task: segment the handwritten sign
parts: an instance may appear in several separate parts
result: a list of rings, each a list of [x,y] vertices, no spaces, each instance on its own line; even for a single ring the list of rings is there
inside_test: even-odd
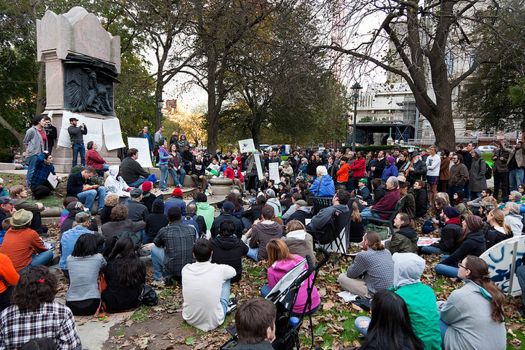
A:
[[[521,291],[519,283],[515,274],[516,269],[522,265],[523,257],[525,254],[525,236],[520,236],[516,237],[510,238],[495,245],[483,253],[480,257],[487,262],[489,268],[489,272],[492,280],[505,294],[515,296],[520,295]]]

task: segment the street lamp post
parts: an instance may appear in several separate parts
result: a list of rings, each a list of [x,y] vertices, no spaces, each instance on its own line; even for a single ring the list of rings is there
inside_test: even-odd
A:
[[[355,152],[356,148],[356,126],[357,108],[359,97],[359,92],[362,88],[362,86],[357,82],[353,84],[351,88],[353,92],[352,97],[352,98],[354,105],[353,127],[352,138],[352,151]]]

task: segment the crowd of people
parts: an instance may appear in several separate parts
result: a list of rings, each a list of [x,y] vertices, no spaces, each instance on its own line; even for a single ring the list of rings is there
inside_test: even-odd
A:
[[[265,263],[268,279],[259,294],[266,297],[288,271],[298,266],[308,269],[307,255],[315,262],[315,244],[336,239],[339,232],[332,232],[342,217],[345,229],[344,246],[359,242],[361,248],[346,271],[337,277],[338,286],[372,307],[371,318],[359,317],[354,324],[365,337],[361,349],[485,349],[505,349],[506,341],[502,293],[489,277],[488,264],[478,256],[497,243],[523,234],[525,151],[521,142],[510,148],[499,142],[492,156],[492,168],[472,143],[451,152],[432,146],[420,152],[397,148],[368,153],[337,150],[318,151],[297,149],[285,156],[279,149],[261,153],[264,178],[258,178],[252,155],[227,152],[214,155],[192,148],[184,135],[165,138],[161,127],[152,137],[146,127],[139,136],[146,138],[161,174],[157,185],[149,171],[138,164],[138,150],[131,148],[118,167],[109,166],[98,153],[96,143],[89,141],[85,167],[74,167],[68,179],[57,244],[43,243],[48,231],[41,219],[42,203],[31,201],[54,191],[46,179],[54,172],[53,159],[41,140],[46,120],[35,118],[35,126],[28,131],[28,186],[12,186],[6,196],[0,197],[0,218],[2,222],[0,262],[0,348],[17,349],[38,338],[47,338],[63,349],[81,348],[73,316],[130,310],[145,302],[145,293],[164,285],[181,284],[183,297],[182,316],[187,323],[205,332],[222,325],[226,315],[237,307],[237,301],[230,296],[232,284],[251,277],[243,275],[243,258]],[[270,349],[275,335],[275,306],[267,300],[256,298],[241,304],[234,316],[240,341],[236,349]],[[439,263],[434,267],[436,274],[464,281],[465,285],[451,293],[448,300],[437,302],[434,290],[421,282],[427,254],[441,255]],[[315,313],[324,301],[310,277],[301,287],[291,314],[301,316]],[[209,203],[208,180],[217,177],[231,178],[234,187],[215,208]],[[55,264],[68,282],[65,305],[56,302],[57,279],[47,266]],[[186,175],[197,189],[191,198],[183,198]],[[70,121],[78,144],[83,143],[84,127]],[[421,236],[439,237],[438,242],[423,246],[417,244]],[[268,177],[270,163],[279,163],[279,179]],[[149,255],[153,269],[153,281],[147,281],[145,261]],[[168,191],[167,176],[172,176],[171,194],[167,200],[156,190]],[[516,270],[520,282],[525,289],[525,265]],[[494,177],[494,189],[487,188],[487,178]],[[83,155],[81,146],[73,147],[73,153]]]

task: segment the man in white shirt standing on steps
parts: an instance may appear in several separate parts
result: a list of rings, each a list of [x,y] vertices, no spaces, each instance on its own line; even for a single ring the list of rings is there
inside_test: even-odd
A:
[[[237,302],[233,299],[229,300],[231,282],[230,281],[236,274],[235,269],[228,265],[211,263],[212,247],[211,243],[206,239],[198,239],[193,246],[193,252],[196,262],[192,264],[187,264],[182,270],[183,313],[182,314],[184,320],[189,324],[203,331],[207,331],[215,329],[223,323],[226,315],[235,308]]]
[[[437,194],[437,186],[439,179],[440,171],[441,157],[437,153],[437,147],[433,145],[428,150],[429,154],[426,160],[427,172],[427,182],[429,186],[429,201],[432,205],[435,195]]]

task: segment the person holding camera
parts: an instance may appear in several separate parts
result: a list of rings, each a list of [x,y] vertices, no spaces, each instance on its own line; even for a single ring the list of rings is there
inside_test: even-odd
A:
[[[77,160],[79,153],[81,160],[81,165],[85,167],[86,165],[86,158],[85,156],[86,152],[84,144],[83,135],[87,135],[87,126],[83,123],[77,127],[78,119],[74,117],[69,119],[70,125],[68,128],[68,133],[71,140],[73,153],[72,166],[73,167],[77,166]]]

